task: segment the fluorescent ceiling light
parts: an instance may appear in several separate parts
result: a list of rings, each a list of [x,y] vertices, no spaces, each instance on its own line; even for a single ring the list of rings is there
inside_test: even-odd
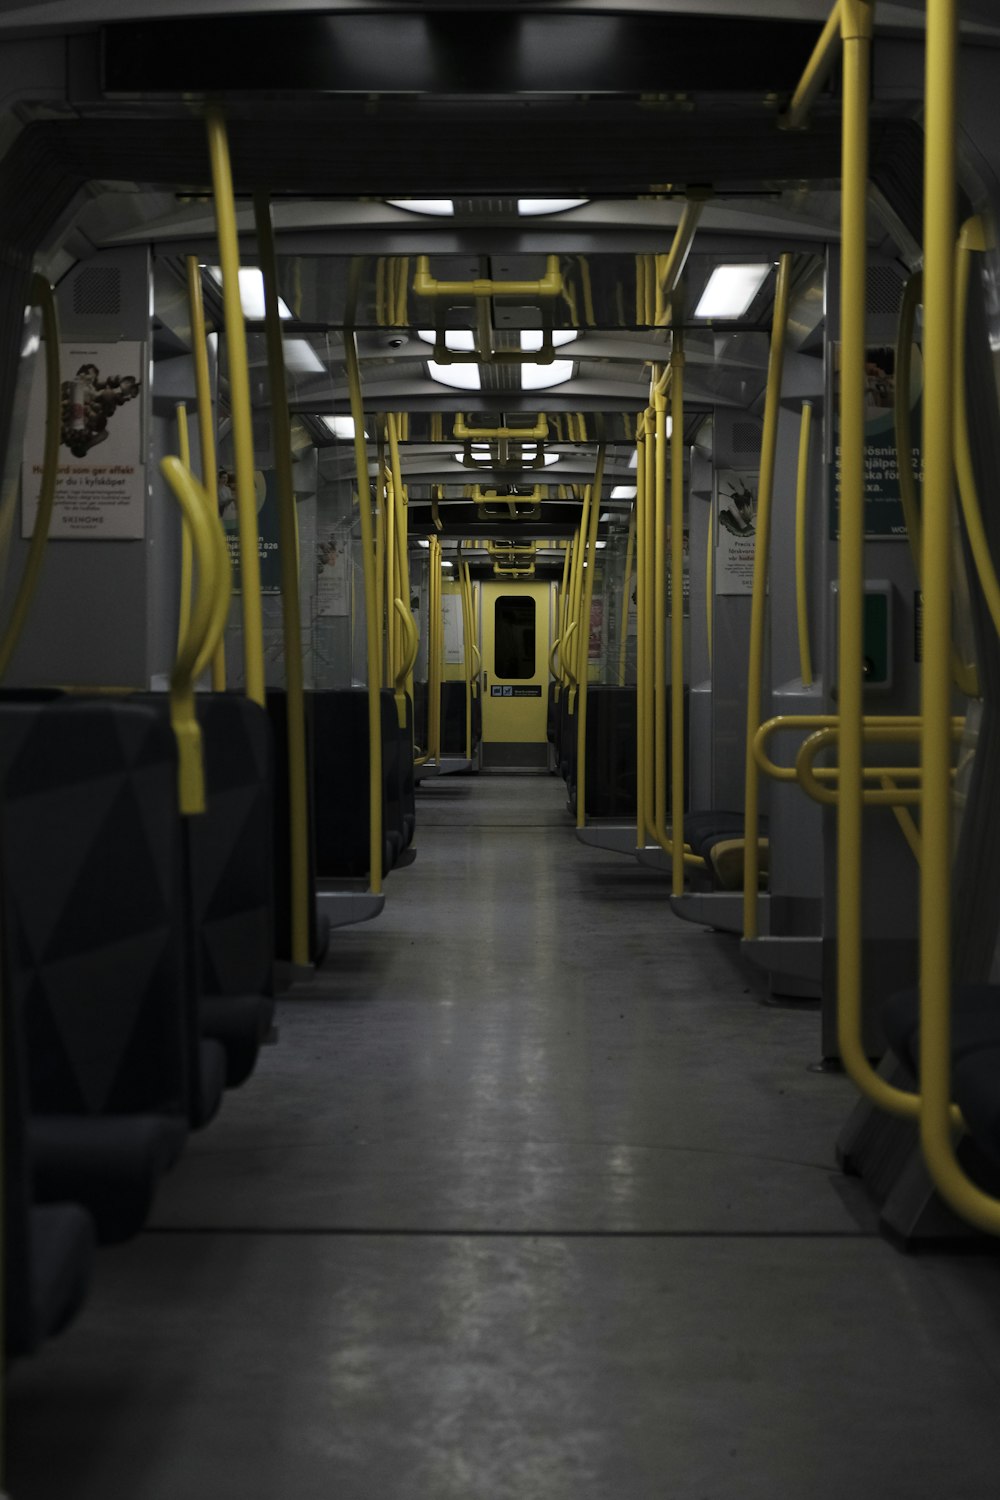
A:
[[[628,486],[614,486],[611,491],[609,499],[631,499],[636,497],[637,493],[637,488]]]
[[[325,373],[325,366],[306,339],[289,339],[284,342],[283,349],[286,368],[294,373]]]
[[[595,542],[595,549],[602,549],[606,548],[607,544],[606,540],[599,540]]]
[[[327,429],[331,435],[340,439],[351,440],[355,435],[355,428],[354,419],[349,416],[321,416],[320,421]],[[363,436],[369,437],[366,431]]]
[[[450,560],[446,559],[442,559],[440,564],[442,568],[448,568],[450,569],[454,567],[454,563]]]
[[[524,462],[532,463],[537,461],[539,454],[539,449],[536,445],[531,451],[522,450],[522,457]],[[543,459],[545,467],[557,464],[560,460],[561,455],[554,453],[543,453]]]
[[[573,360],[554,360],[549,364],[524,363],[520,367],[522,391],[546,389],[562,383],[571,377],[573,370]]]
[[[260,321],[265,318],[265,306],[263,276],[261,270],[255,267],[241,267],[239,273],[240,296],[243,313],[246,319]],[[285,302],[279,296],[278,301],[279,316],[283,319],[291,319],[293,315]],[[208,270],[214,281],[221,287],[223,278],[221,267],[209,266]]]
[[[458,389],[475,390],[481,389],[481,384],[479,367],[474,364],[443,365],[428,359],[427,364],[428,372],[433,380],[443,385]]]
[[[451,329],[445,331],[444,340],[446,349],[452,352],[475,352],[475,336],[471,329]],[[423,341],[432,345],[436,344],[437,336],[434,330],[418,330],[418,337]]]
[[[590,200],[584,199],[517,199],[518,215],[527,216],[560,213],[586,204]]]
[[[628,468],[632,469],[637,469],[637,464],[638,454],[636,448],[633,452],[629,460]]]
[[[744,314],[759,291],[771,269],[771,262],[766,263],[721,265],[713,271],[694,313],[697,318],[739,318]]]
[[[520,346],[522,351],[528,352],[539,351],[543,346],[543,330],[523,330],[520,335]],[[551,342],[553,347],[559,347],[574,341],[578,336],[578,332],[574,330],[554,330],[551,335]]]
[[[410,199],[408,200],[386,200],[390,205],[414,213],[439,216],[452,216],[454,212],[454,202],[450,199]]]
[[[424,539],[418,539],[417,544],[420,548],[429,549],[430,544],[428,540]]]

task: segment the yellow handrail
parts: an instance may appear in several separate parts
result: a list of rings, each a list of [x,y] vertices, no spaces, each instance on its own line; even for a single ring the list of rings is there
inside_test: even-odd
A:
[[[467,559],[461,558],[459,565],[459,579],[462,607],[463,639],[463,653],[466,682],[466,701],[465,730],[466,758],[472,760],[472,708],[475,691],[476,672],[472,649],[472,635],[474,630],[471,579]]]
[[[232,176],[226,127],[222,113],[213,108],[205,113],[218,234],[229,373],[238,523],[246,696],[263,706],[265,702],[265,685],[258,532],[250,390],[245,327],[239,283],[239,249]]]
[[[775,716],[760,725],[753,739],[753,748],[756,761],[761,771],[773,779],[790,781],[796,779],[794,767],[778,765],[769,758],[764,747],[768,739],[776,733],[839,727],[839,716],[835,714],[792,714]],[[920,729],[921,715],[865,715],[862,722],[864,728],[891,728],[896,726]],[[960,733],[967,723],[964,717],[958,716],[952,719],[953,729]],[[883,771],[885,767],[863,767],[863,774],[872,775]]]
[[[417,267],[413,282],[414,295],[425,297],[473,297],[478,299],[514,295],[532,298],[560,296],[563,284],[558,255],[549,255],[546,260],[546,272],[544,278],[536,280],[498,281],[486,278],[478,278],[468,281],[445,281],[434,278],[430,273],[428,255],[419,255],[417,259]]]
[[[696,193],[692,191],[686,201],[668,253],[651,259],[655,284],[655,295],[653,300],[654,322],[657,326],[665,326],[671,320],[670,298],[683,271],[708,194],[707,192]]]
[[[399,435],[396,414],[389,413],[387,422],[395,520],[394,528],[397,562],[397,573],[401,597],[419,646],[419,635],[409,607],[411,594],[410,587],[408,529],[408,495],[403,481],[399,453]],[[413,650],[412,655],[401,647],[406,666],[403,675],[403,690],[412,696],[412,675],[417,652]],[[399,704],[397,687],[397,709]]]
[[[646,620],[647,570],[647,557],[650,547],[648,520],[646,448],[646,411],[638,416],[636,432],[636,478],[637,492],[635,502],[636,524],[636,664],[637,681],[636,704],[636,838],[637,850],[646,847],[649,821],[647,761],[648,755],[647,722],[651,706],[647,702],[648,684],[647,659],[652,643]]]
[[[796,490],[796,594],[800,674],[803,686],[812,686],[813,678],[808,611],[808,582],[807,511],[811,422],[813,409],[811,402],[804,402],[802,407]]]
[[[494,440],[543,439],[549,436],[549,428],[546,414],[540,414],[534,428],[515,428],[506,426],[491,428],[474,428],[466,425],[464,413],[456,413],[452,434],[457,440],[490,439]]]
[[[913,462],[913,441],[910,400],[912,352],[917,309],[922,303],[922,273],[918,271],[912,274],[905,285],[900,308],[895,357],[894,417],[901,506],[918,586],[922,577],[920,504]],[[958,328],[964,329],[964,300],[962,314],[956,327],[956,337],[961,340],[961,348],[956,351],[957,371],[955,399],[956,403],[956,465],[960,487],[971,471],[971,456],[967,445],[966,407],[964,383],[964,342]],[[953,650],[953,674],[956,685],[966,696],[979,697],[980,691],[975,663],[963,663],[955,644]],[[975,557],[975,543],[970,531],[970,544]],[[976,504],[974,481],[972,487],[972,505]],[[963,471],[963,459],[970,466]],[[963,450],[963,433],[966,441]]]
[[[46,411],[42,474],[35,520],[25,568],[14,601],[9,620],[0,643],[0,680],[4,676],[21,634],[39,578],[50,529],[58,475],[61,428],[61,382],[59,328],[55,297],[47,279],[36,273],[31,280],[31,300],[41,309],[46,377]]]
[[[788,110],[780,122],[785,129],[802,129],[806,127],[808,114],[834,66],[841,39],[841,4],[837,1],[825,25],[790,102]]]
[[[713,660],[714,596],[714,533],[715,521],[714,506],[710,504],[707,535],[705,577],[706,581],[706,625],[708,661],[711,668]]]
[[[383,841],[382,819],[383,800],[380,682],[381,678],[381,622],[378,617],[373,525],[364,419],[364,410],[356,338],[353,329],[344,329],[345,360],[351,411],[353,422],[365,598],[366,661],[368,701],[369,756],[369,878],[371,891],[376,894],[382,891]]]
[[[922,843],[920,834],[912,815],[906,807],[893,804],[892,811],[902,834],[919,867],[922,859]],[[893,788],[895,784],[890,774],[883,774],[880,780],[883,788],[889,790]]]
[[[626,546],[621,617],[619,636],[618,681],[621,686],[625,685],[627,653],[627,640],[631,581],[634,563],[635,541],[635,512],[633,507],[630,515]]]
[[[429,620],[428,705],[428,736],[430,757],[437,764],[441,759],[441,699],[443,631],[442,550],[440,542],[436,536],[430,539],[429,555],[431,591],[430,596],[432,601]]]
[[[804,792],[814,800],[827,805],[836,805],[840,794],[836,768],[822,768],[822,772],[815,771],[812,764],[815,756],[839,740],[839,726],[831,726],[817,731],[808,737],[799,748],[795,764],[795,777]],[[862,730],[863,742],[888,743],[916,743],[920,738],[922,723],[918,721],[908,724],[865,725]],[[862,788],[863,805],[917,805],[921,799],[918,786],[887,793],[884,789]],[[862,767],[862,777],[885,775],[900,779],[923,781],[922,766]],[[824,786],[820,778],[824,771],[824,780],[837,780],[837,786]],[[952,728],[952,737],[959,738],[962,728]]]
[[[968,292],[972,253],[986,250],[983,223],[978,217],[963,224],[957,247],[954,358],[954,410],[955,460],[959,495],[970,545],[984,597],[996,630],[1000,634],[1000,586],[985,531],[972,458],[968,421],[967,394],[964,353]]]
[[[183,510],[180,514],[181,548],[177,642],[178,652],[188,629],[191,607],[193,562],[191,534]],[[178,403],[175,408],[178,433],[178,453],[183,466],[191,472],[191,456],[186,404]]]
[[[922,757],[924,773],[921,813],[920,985],[921,1007],[920,1085],[921,1089],[920,1132],[925,1159],[932,1179],[946,1201],[967,1220],[988,1233],[1000,1234],[1000,1202],[971,1183],[956,1159],[952,1134],[951,1085],[951,868],[950,693],[951,589],[955,282],[956,124],[956,68],[958,21],[956,0],[927,0],[924,232],[924,324],[926,367],[924,440],[923,577],[925,624],[921,679],[923,712]]]
[[[170,718],[178,749],[178,796],[180,813],[185,816],[203,813],[205,809],[205,793],[201,730],[195,712],[194,671],[211,623],[218,554],[211,531],[208,497],[179,458],[168,456],[161,460],[160,469],[180,505],[190,533],[198,570],[198,585],[194,594],[188,628],[178,650],[170,681]]]
[[[213,408],[200,266],[197,255],[186,256],[187,285],[190,313],[201,460],[201,482],[209,497],[214,515],[218,513],[218,489]],[[222,635],[212,661],[212,689],[218,693],[226,690],[225,642]]]
[[[288,767],[291,961],[305,967],[309,962],[309,917],[310,901],[308,851],[308,782],[296,516],[289,413],[277,286],[277,269],[269,196],[265,191],[254,194],[254,216],[264,290],[266,335],[274,459],[278,493],[280,574],[286,690],[286,724]]]
[[[579,693],[577,705],[577,789],[576,822],[578,828],[584,828],[586,821],[586,735],[589,676],[589,649],[594,583],[596,571],[596,544],[600,514],[606,451],[603,439],[599,445],[591,493],[587,547],[587,573],[583,594],[582,609],[583,635],[579,638],[585,642],[579,679]]]
[[[759,785],[752,741],[760,721],[762,703],[770,534],[785,337],[788,318],[792,256],[786,252],[780,258],[772,321],[756,517],[747,686],[745,772],[744,875],[744,937],[754,940],[758,935],[759,837]]]
[[[685,763],[684,702],[685,674],[683,604],[683,529],[685,502],[684,483],[684,377],[685,359],[682,329],[674,329],[670,366],[671,438],[671,614],[671,802],[672,894],[680,896],[684,888],[684,840],[683,836]],[[655,395],[657,460],[665,472],[665,458],[660,458],[660,448],[666,446],[665,398]],[[661,681],[657,685],[662,697],[665,684]]]

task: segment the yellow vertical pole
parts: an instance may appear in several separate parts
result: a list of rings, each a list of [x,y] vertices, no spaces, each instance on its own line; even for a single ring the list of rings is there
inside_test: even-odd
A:
[[[581,671],[579,675],[579,697],[577,707],[577,792],[576,819],[577,827],[584,828],[586,820],[586,736],[589,671],[589,649],[594,582],[596,571],[596,545],[601,506],[605,460],[605,445],[602,440],[599,446],[590,498],[589,522],[587,538],[587,563],[582,604],[582,620],[579,633],[581,641]]]
[[[802,407],[796,490],[796,595],[800,673],[803,686],[811,686],[813,681],[808,609],[807,504],[812,404],[806,401]]]
[[[428,677],[429,683],[429,694],[428,717],[431,758],[436,764],[441,762],[441,706],[443,621],[442,616],[442,551],[439,539],[435,535],[431,538],[430,555],[431,607],[429,623],[429,641],[430,657]]]
[[[201,276],[198,256],[186,256],[187,285],[190,311],[201,458],[202,484],[211,501],[214,512],[218,514],[218,485],[213,410]],[[224,632],[212,657],[212,687],[215,692],[226,691],[225,637]]]
[[[292,466],[291,429],[278,298],[276,260],[269,196],[265,191],[254,195],[254,213],[263,282],[274,460],[278,492],[280,573],[286,691],[286,727],[288,766],[291,959],[302,967],[310,963],[309,941],[308,790],[297,523]]]
[[[374,490],[376,609],[376,615],[379,623],[380,645],[380,684],[384,686],[389,679],[388,642],[391,637],[391,630],[386,622],[385,575],[386,546],[385,541],[386,514],[384,466],[382,460],[381,440],[378,445],[377,478]]]
[[[671,527],[671,692],[672,696],[671,731],[672,894],[681,895],[684,889],[684,784],[685,762],[684,703],[685,673],[683,608],[683,534],[685,501],[684,486],[684,353],[683,330],[674,328],[671,358]],[[663,421],[665,442],[665,418],[658,415],[658,422]]]
[[[647,469],[647,504],[653,516],[649,551],[652,565],[653,625],[652,673],[653,741],[653,825],[658,843],[666,834],[668,799],[667,791],[668,773],[668,699],[666,676],[667,568],[667,474],[666,393],[655,389],[660,377],[660,366],[654,366],[651,393],[652,428],[647,439],[647,455],[652,454],[653,482],[651,493]]]
[[[575,549],[571,625],[574,629],[571,636],[568,631],[570,646],[572,684],[570,690],[569,706],[571,714],[576,712],[577,696],[582,677],[587,670],[587,657],[589,642],[586,638],[585,622],[582,616],[582,604],[585,574],[584,563],[586,559],[593,495],[592,486],[587,486],[584,491],[579,533]]]
[[[559,652],[559,670],[555,686],[555,698],[558,703],[565,681],[563,644],[568,624],[569,585],[570,569],[574,544],[573,538],[564,543],[564,561],[557,607],[557,632]]]
[[[177,649],[180,653],[187,633],[190,619],[192,592],[193,554],[191,533],[184,509],[179,506],[181,531],[180,583],[179,597]],[[175,408],[178,432],[178,451],[181,462],[187,471],[191,473],[191,457],[186,404],[178,403]]]
[[[709,506],[705,568],[706,590],[706,628],[708,661],[711,669],[713,658],[714,598],[715,515],[714,500]]]
[[[753,752],[753,739],[761,722],[770,531],[784,347],[792,258],[790,254],[782,254],[779,264],[771,335],[756,519],[746,711],[744,876],[744,936],[749,939],[758,937],[759,823],[759,772]]]
[[[618,679],[620,685],[625,686],[627,646],[630,596],[635,553],[636,519],[635,507],[633,506],[629,522],[624,569],[624,577],[619,644]]]
[[[644,840],[656,837],[655,799],[656,735],[655,707],[657,687],[656,672],[657,651],[655,601],[655,554],[656,542],[655,501],[655,417],[651,407],[647,412],[645,450],[645,477],[646,545],[639,560],[644,576],[643,602],[644,606],[643,629],[646,637],[644,722],[645,726],[644,766],[645,774],[644,801],[646,813]],[[660,690],[665,690],[665,681]]]
[[[231,398],[239,541],[245,683],[247,696],[263,706],[265,700],[265,688],[257,510],[247,345],[239,283],[239,249],[231,166],[224,118],[218,110],[209,109],[206,120],[218,233]]]
[[[381,624],[377,612],[377,591],[372,503],[364,422],[364,412],[356,338],[353,329],[345,329],[344,344],[353,427],[365,593],[366,666],[368,682],[370,878],[372,893],[381,893],[383,880],[383,796],[380,686],[382,666],[381,651]]]
[[[638,418],[636,438],[637,452],[637,492],[635,504],[636,526],[635,558],[636,557],[636,737],[637,754],[636,775],[636,837],[638,850],[645,847],[648,815],[645,796],[646,778],[646,655],[650,645],[645,627],[645,607],[646,577],[644,561],[648,546],[647,523],[645,447],[646,441],[646,419],[644,411]]]
[[[394,478],[381,486],[384,516],[383,531],[384,563],[384,607],[386,623],[386,650],[387,668],[385,686],[392,686],[395,680],[399,640],[399,625],[398,616],[393,606],[397,568],[396,541],[395,537],[396,499]],[[385,475],[384,465],[381,472]]]
[[[868,1078],[870,1070],[862,1048],[862,847],[864,508],[865,302],[868,153],[868,106],[873,9],[868,0],[842,0],[843,76],[841,273],[839,577],[838,702],[839,712],[839,795],[837,807],[837,981],[839,1045],[846,1070]],[[950,410],[950,391],[942,409]],[[949,241],[949,257],[953,252],[953,234]]]

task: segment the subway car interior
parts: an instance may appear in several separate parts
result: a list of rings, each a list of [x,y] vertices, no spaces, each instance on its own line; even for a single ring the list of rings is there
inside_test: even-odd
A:
[[[478,5],[359,0],[6,0],[0,14],[0,993],[3,1262],[0,1495],[15,1500],[577,1500],[986,1500],[1000,1492],[1000,529],[1000,20],[993,0],[516,0]]]

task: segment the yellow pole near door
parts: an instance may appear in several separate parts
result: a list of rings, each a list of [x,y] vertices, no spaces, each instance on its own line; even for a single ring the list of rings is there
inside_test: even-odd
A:
[[[685,675],[683,605],[683,530],[685,502],[684,485],[684,338],[682,328],[674,328],[670,368],[672,373],[671,386],[671,639],[671,787],[672,894],[681,895],[684,889],[684,790],[685,770],[684,679]],[[662,398],[657,396],[657,440],[659,445],[661,428],[666,443],[665,415],[660,406]]]
[[[586,577],[583,593],[582,620],[580,632],[582,668],[579,681],[579,695],[577,707],[577,796],[576,819],[577,827],[584,828],[586,820],[586,737],[589,670],[589,649],[594,582],[596,570],[596,548],[605,462],[605,445],[603,440],[599,445],[594,477],[591,488],[589,522],[587,542]]]

